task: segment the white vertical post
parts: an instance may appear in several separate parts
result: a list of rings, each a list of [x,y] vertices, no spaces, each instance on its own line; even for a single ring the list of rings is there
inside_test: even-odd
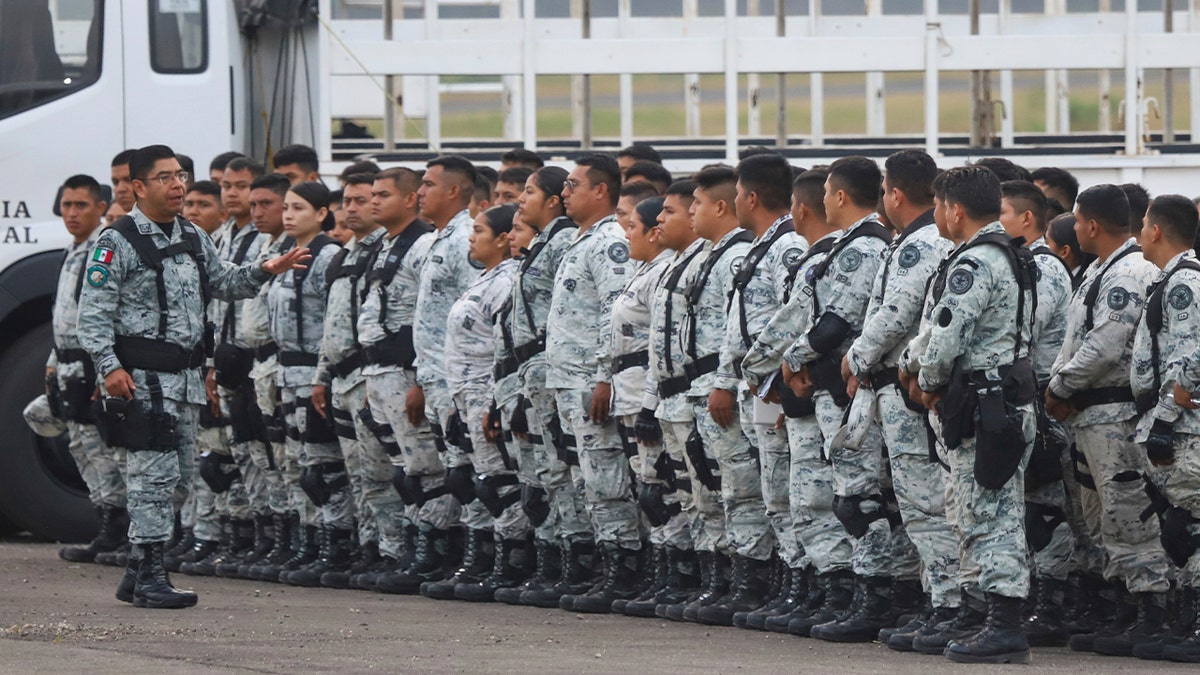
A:
[[[1137,0],[1126,0],[1125,9],[1125,64],[1124,68],[1125,84],[1125,154],[1132,157],[1143,154],[1142,136],[1143,116],[1141,77],[1137,59]]]
[[[505,140],[514,140],[521,137],[523,125],[522,118],[523,114],[522,81],[522,75],[506,75],[501,77],[504,117],[504,125],[503,132]],[[500,0],[500,19],[505,20],[516,20],[519,16],[520,0]]]
[[[747,77],[748,124],[748,137],[755,138],[761,136],[761,109],[760,105],[761,91],[760,74],[751,72]],[[747,16],[752,17],[758,17],[760,13],[759,0],[746,0],[747,6]]]
[[[427,98],[426,136],[431,147],[435,152],[440,152],[441,142],[440,95],[440,78],[434,75],[427,77]],[[424,0],[424,36],[426,40],[435,40],[438,36],[437,20],[438,16],[438,0]]]
[[[1112,131],[1111,109],[1111,72],[1107,69],[1102,69],[1099,74],[1099,102],[1099,132],[1108,133]],[[1099,11],[1104,14],[1111,13],[1111,0],[1099,0]]]
[[[535,51],[535,11],[536,0],[523,0],[523,40],[522,44],[523,58],[522,68],[523,124],[523,146],[527,149],[537,151],[537,113],[536,90]]]
[[[1013,111],[1014,89],[1013,72],[1009,70],[1003,70],[999,72],[1000,96],[1002,104],[1002,116],[1000,128],[1000,141],[1002,149],[1014,146],[1014,127]],[[998,19],[998,32],[1001,36],[1005,33],[1008,19],[1011,12],[1011,0],[1001,0],[999,4]]]
[[[934,158],[940,155],[939,142],[939,84],[941,44],[941,33],[938,0],[924,0],[926,29],[925,36],[924,104],[924,127],[926,152]]]
[[[314,143],[321,162],[332,162],[332,129],[331,104],[328,96],[317,96],[317,104],[316,137]],[[331,80],[330,58],[332,58],[330,37],[327,30],[317,30],[317,45],[318,81],[321,87],[328,87]],[[331,0],[319,0],[318,10],[321,16],[331,16]],[[270,136],[266,140],[266,147],[270,147]],[[247,134],[247,143],[251,137]]]
[[[1049,134],[1055,134],[1059,133],[1058,124],[1057,92],[1058,86],[1058,77],[1057,70],[1049,69],[1044,72],[1044,90],[1045,132]],[[1057,14],[1058,0],[1044,0],[1044,13],[1049,16]]]
[[[619,77],[620,138],[622,147],[626,147],[633,142],[633,102],[632,75],[628,73],[621,73]],[[630,38],[631,0],[619,0],[618,9],[618,36],[622,38]]]
[[[395,77],[389,74],[384,76],[384,87],[388,95],[384,101],[383,122],[383,151],[392,152],[395,148],[396,127],[395,120]],[[383,39],[390,42],[393,38],[394,20],[395,9],[399,8],[402,16],[403,12],[403,5],[391,0],[383,0],[382,4],[383,22]]]
[[[823,73],[815,72],[810,74],[810,106],[811,146],[821,148],[824,144],[825,131],[824,118],[824,98]],[[821,14],[821,0],[810,0],[809,29],[809,36],[817,36],[818,24]]]
[[[583,113],[584,105],[584,76],[580,74],[574,74],[570,75],[571,89],[572,127],[572,136],[577,139],[582,139],[584,135],[584,117]],[[583,12],[583,4],[589,0],[570,0],[570,18],[575,19],[581,19]]]
[[[1058,133],[1063,134],[1069,134],[1071,130],[1070,111],[1070,94],[1069,71],[1065,69],[1059,69],[1056,73],[1057,87],[1056,85],[1058,114]],[[1063,15],[1067,14],[1066,0],[1058,0],[1058,13]]]
[[[731,163],[736,163],[738,159],[739,142],[738,138],[739,128],[738,73],[737,62],[737,0],[725,0],[724,4],[725,30],[724,34],[725,42],[724,46],[725,110],[725,140],[726,160]]]
[[[882,137],[886,132],[886,127],[884,95],[884,73],[876,71],[866,72],[866,100],[867,126],[866,133],[871,136]],[[866,13],[868,17],[882,15],[882,0],[866,0]]]
[[[1190,124],[1189,129],[1192,143],[1196,143],[1200,138],[1200,69],[1192,67],[1189,71]],[[1200,31],[1200,0],[1189,0],[1189,7],[1187,27],[1189,32],[1195,32]]]
[[[686,74],[684,78],[685,96],[685,133],[687,137],[699,137],[701,133],[701,102],[700,79],[699,74]],[[698,15],[698,0],[683,0],[683,17],[685,33],[690,25],[695,21]]]

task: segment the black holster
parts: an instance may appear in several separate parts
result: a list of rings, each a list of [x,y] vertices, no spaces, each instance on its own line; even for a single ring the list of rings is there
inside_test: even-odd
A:
[[[567,434],[563,431],[559,418],[555,415],[547,426],[547,430],[558,459],[569,466],[579,466],[579,456],[575,446],[576,442],[575,436]]]
[[[1027,358],[1013,364],[998,382],[990,382],[979,376],[970,378],[970,385],[975,388],[978,401],[975,419],[977,433],[974,463],[974,476],[977,483],[987,489],[1000,489],[1011,479],[1019,467],[1025,453],[1024,416],[1018,406],[1030,404],[1036,397],[1037,389],[1031,363]]]
[[[337,442],[337,435],[332,421],[318,413],[310,397],[296,401],[298,405],[297,415],[302,413],[305,417],[305,428],[300,440],[312,443],[326,443]]]
[[[232,429],[232,443],[237,444],[268,440],[267,426],[262,413],[258,405],[257,398],[252,384],[248,382],[242,386],[233,390],[228,400],[229,416],[229,422]]]
[[[394,436],[394,431],[391,425],[385,424],[376,420],[369,407],[365,407],[357,413],[359,419],[376,438],[390,457],[398,456],[402,451],[397,441]]]
[[[846,391],[846,382],[841,378],[840,361],[832,356],[823,356],[806,364],[807,369],[815,391],[825,391],[829,393],[837,406],[843,408],[849,405],[851,399]]]
[[[99,417],[97,426],[102,438],[108,446],[122,447],[132,451],[157,451],[164,452],[173,450],[179,445],[181,437],[176,416],[164,412],[154,413],[148,409],[148,402],[109,397],[98,402],[103,413]]]
[[[469,430],[459,411],[455,410],[448,418],[444,436],[447,443],[469,454],[474,452],[474,448],[469,434]]]
[[[399,496],[405,505],[411,505],[417,503],[417,497],[413,492],[405,468],[394,464],[392,472],[392,486]]]
[[[512,474],[491,476],[476,476],[474,480],[474,487],[476,496],[494,518],[500,517],[506,509],[520,501],[521,495],[520,490],[514,490],[505,495],[500,495],[500,488],[517,485],[518,481],[517,477]]]
[[[1066,515],[1062,508],[1052,505],[1025,501],[1025,528],[1027,544],[1032,552],[1040,551],[1050,544],[1054,532],[1062,523],[1066,522]]]
[[[690,460],[697,479],[707,489],[714,492],[721,492],[721,477],[713,472],[705,452],[703,441],[698,429],[694,427],[685,444],[685,452]]]
[[[249,381],[249,375],[255,361],[253,349],[240,348],[228,343],[223,343],[215,347],[213,359],[216,383],[227,389],[238,389]]]
[[[94,382],[82,377],[74,377],[65,379],[64,388],[60,391],[56,383],[52,383],[50,387],[50,397],[57,391],[60,396],[61,416],[56,414],[61,420],[76,422],[82,424],[94,424],[95,420],[92,402],[92,397],[96,389]],[[54,402],[51,398],[51,410],[54,411]]]
[[[1025,491],[1028,493],[1063,479],[1063,468],[1062,459],[1069,446],[1067,437],[1061,426],[1049,417],[1039,398],[1035,405],[1037,417],[1037,427],[1034,445],[1025,473]]]

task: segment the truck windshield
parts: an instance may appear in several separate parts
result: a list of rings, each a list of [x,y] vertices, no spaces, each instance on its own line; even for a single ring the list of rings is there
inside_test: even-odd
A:
[[[90,85],[98,79],[101,71],[101,53],[103,0],[0,0],[0,119],[64,96]]]

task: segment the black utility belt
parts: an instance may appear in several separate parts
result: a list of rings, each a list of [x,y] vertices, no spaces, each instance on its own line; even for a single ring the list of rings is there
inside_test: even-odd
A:
[[[716,371],[719,366],[719,353],[712,353],[687,364],[683,365],[684,374],[660,381],[658,386],[660,398],[668,398],[685,393],[691,388],[692,382],[702,376]]]
[[[355,350],[337,363],[330,366],[330,370],[333,376],[337,378],[345,378],[364,365],[364,356],[361,351]]]
[[[114,353],[124,368],[173,373],[179,373],[187,370],[200,368],[205,362],[205,353],[203,341],[189,349],[170,342],[142,337],[117,335],[114,341]]]
[[[493,375],[494,381],[499,381],[513,374],[518,370],[520,363],[515,355],[508,355],[496,361],[493,368]]]
[[[317,354],[298,351],[280,351],[278,355],[278,360],[280,365],[286,367],[299,367],[303,366],[310,367],[314,367],[318,365],[319,358]]]
[[[81,363],[90,364],[91,360],[90,356],[86,350],[80,348],[68,349],[63,349],[55,347],[54,350],[56,358],[59,364],[74,363],[83,362]]]
[[[391,366],[399,366],[406,369],[413,369],[416,356],[413,340],[413,326],[401,326],[397,332],[389,334],[377,343],[364,346],[362,351],[364,355],[365,364]]]
[[[254,349],[254,356],[257,362],[264,362],[271,357],[277,354],[279,350],[278,345],[274,342],[269,342]]]
[[[1137,402],[1130,386],[1115,386],[1113,387],[1104,387],[1080,391],[1071,396],[1068,400],[1075,408],[1081,410],[1098,405],[1117,403],[1130,403]]]
[[[1031,360],[1024,358],[1016,361],[1011,364],[997,368],[999,380],[991,380],[986,370],[971,371],[962,375],[962,382],[965,387],[977,390],[1000,386],[1005,386],[1007,400],[1014,405],[1026,405],[1036,400],[1038,393],[1037,380],[1033,370]],[[1132,402],[1132,395],[1130,391],[1130,399]]]
[[[517,346],[513,349],[513,354],[517,360],[518,365],[524,364],[535,356],[545,351],[546,347],[544,336]]]
[[[635,367],[648,367],[649,363],[649,351],[644,349],[640,351],[624,354],[614,357],[613,362],[613,375]]]

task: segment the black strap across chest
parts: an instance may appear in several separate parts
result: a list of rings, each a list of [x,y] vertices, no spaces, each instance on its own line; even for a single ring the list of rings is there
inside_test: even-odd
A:
[[[666,305],[664,309],[664,361],[668,373],[674,373],[674,367],[672,361],[672,329],[674,300],[673,295],[677,290],[683,275],[693,259],[703,250],[703,246],[697,246],[690,254],[678,261],[675,267],[666,275],[662,279],[661,283],[666,293]]]
[[[783,300],[785,304],[790,300],[793,291],[797,276],[799,272],[807,262],[818,255],[828,253],[834,246],[836,239],[831,237],[826,237],[819,240],[803,254],[797,262],[789,268],[785,285],[786,288]]]
[[[578,225],[568,218],[560,217],[553,222],[544,239],[533,246],[521,262],[516,282],[516,286],[521,296],[525,319],[531,334],[540,337],[544,330],[539,330],[535,322],[531,305],[531,299],[526,293],[523,283],[525,275],[539,255],[554,238],[569,230],[573,231],[578,229]]]
[[[1126,249],[1117,255],[1109,262],[1098,270],[1085,296],[1086,315],[1085,320],[1085,332],[1090,332],[1094,327],[1094,308],[1099,296],[1100,289],[1104,274],[1123,258],[1134,253],[1141,252],[1141,247],[1135,245]]]
[[[161,341],[166,339],[170,303],[168,298],[164,275],[165,267],[164,261],[180,254],[187,254],[192,259],[197,268],[200,280],[204,322],[207,327],[207,309],[211,292],[204,249],[197,231],[191,223],[180,217],[176,217],[176,227],[180,228],[181,241],[161,248],[156,245],[151,235],[141,233],[132,217],[124,216],[108,227],[128,241],[144,264],[155,272],[159,313],[158,337]]]
[[[821,305],[817,292],[817,282],[825,276],[838,257],[853,241],[865,237],[874,237],[887,244],[892,243],[892,235],[890,231],[877,221],[867,221],[837,240],[830,251],[827,257],[814,268],[810,280],[806,280],[813,289],[812,316],[815,322],[821,314]]]
[[[223,344],[236,336],[236,317],[235,313],[236,301],[231,301],[227,304],[225,315],[222,322],[221,341]],[[244,263],[250,249],[257,237],[257,231],[244,233],[231,260],[233,264],[240,265]],[[246,228],[254,226],[248,225],[243,227],[233,234],[234,239],[239,234],[246,232]]]
[[[1154,380],[1153,396],[1157,398],[1162,387],[1162,374],[1160,370],[1161,352],[1158,338],[1163,328],[1164,322],[1164,302],[1170,301],[1169,297],[1163,298],[1170,286],[1169,281],[1180,270],[1187,269],[1200,272],[1200,263],[1194,260],[1183,260],[1163,278],[1150,286],[1145,313],[1147,326],[1150,332],[1152,361]]]
[[[293,269],[292,276],[294,299],[293,309],[296,315],[297,327],[297,342],[302,348],[304,341],[303,285],[313,264],[326,246],[341,246],[339,242],[322,232],[307,244],[311,260],[308,266],[304,269]]]
[[[688,356],[694,360],[697,358],[696,349],[697,338],[696,333],[695,310],[707,286],[711,274],[720,260],[735,244],[752,242],[754,238],[752,233],[746,230],[740,230],[722,245],[713,250],[706,260],[699,273],[691,282],[685,292],[687,300],[689,323],[689,333],[687,345]]]
[[[434,230],[434,226],[421,220],[413,220],[396,238],[388,251],[383,265],[376,267],[367,273],[367,288],[374,282],[379,282],[380,305],[379,316],[379,324],[384,327],[386,333],[391,334],[386,325],[388,309],[388,287],[393,280],[404,257],[420,237]]]

